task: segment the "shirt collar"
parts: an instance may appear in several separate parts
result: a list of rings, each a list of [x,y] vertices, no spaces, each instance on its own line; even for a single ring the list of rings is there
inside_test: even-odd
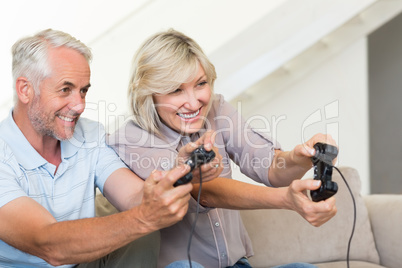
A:
[[[31,145],[18,127],[13,119],[12,115],[13,109],[11,109],[8,116],[1,124],[1,137],[7,144],[11,149],[20,165],[21,165],[26,169],[34,169],[47,163],[47,162]]]
[[[164,140],[169,144],[170,144],[172,148],[176,148],[179,146],[181,139],[182,136],[178,133],[163,123],[159,121],[158,126],[160,131],[162,135]]]
[[[81,123],[82,121],[83,120],[79,119],[76,126],[72,137],[68,140],[63,140],[60,142],[61,148],[61,155],[62,159],[66,159],[71,157],[77,153],[80,147],[81,148],[85,142],[84,132],[80,130],[82,130]]]
[[[30,170],[37,168],[49,162],[41,156],[32,146],[16,124],[12,116],[13,109],[11,109],[7,118],[2,122],[0,124],[2,130],[0,134],[0,138],[2,138],[12,150],[17,160],[25,169]],[[74,132],[74,136],[69,140],[65,141],[61,141],[61,145],[62,159],[70,157],[75,154],[84,142],[84,138],[81,133]]]
[[[196,133],[191,134],[190,136],[184,136],[175,131],[163,123],[161,121],[158,125],[159,128],[166,141],[174,148],[178,150],[180,147],[184,145],[190,141],[193,142],[197,140],[200,136],[200,132],[202,133],[205,131],[202,129]]]

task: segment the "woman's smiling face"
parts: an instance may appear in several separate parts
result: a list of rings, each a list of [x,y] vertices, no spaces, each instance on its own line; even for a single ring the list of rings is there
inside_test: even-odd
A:
[[[208,107],[211,97],[211,91],[210,86],[207,81],[207,77],[204,70],[200,64],[198,72],[194,79],[190,82],[181,84],[181,85],[177,90],[166,95],[158,94],[154,94],[154,102],[159,116],[162,122],[177,132],[186,135],[198,132],[203,126],[205,120]]]

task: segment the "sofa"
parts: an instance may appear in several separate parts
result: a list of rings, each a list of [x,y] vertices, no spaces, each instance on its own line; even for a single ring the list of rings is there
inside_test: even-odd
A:
[[[245,210],[240,212],[253,244],[254,254],[249,260],[253,267],[268,267],[295,262],[306,262],[315,264],[318,268],[330,268],[347,267],[347,251],[349,239],[351,235],[354,217],[354,212],[352,198],[345,184],[338,173],[334,169],[333,180],[337,182],[339,189],[336,195],[338,212],[331,220],[319,227],[312,226],[294,211],[284,210]],[[355,169],[348,167],[341,167],[340,169],[351,189],[356,202],[356,224],[353,237],[351,241],[349,257],[351,268],[372,268],[381,267],[398,268],[402,267],[402,195],[368,195],[363,197],[360,193],[361,187],[359,175]],[[159,234],[155,233],[136,241],[138,249],[145,250],[150,258],[156,257],[158,253]],[[96,211],[98,216],[114,213],[115,209],[98,193]]]
[[[315,264],[318,268],[330,268],[347,267],[346,261],[348,244],[352,230],[354,215],[352,198],[344,182],[336,170],[333,170],[333,179],[338,185],[338,191],[336,195],[337,213],[331,220],[319,227],[313,227],[294,211],[282,210],[257,210],[241,211],[242,218],[252,241],[255,255],[249,259],[253,267],[271,267],[277,265],[294,262],[306,262]],[[356,202],[356,224],[354,234],[351,242],[349,255],[350,267],[357,268],[372,268],[379,267],[402,268],[402,195],[368,195],[363,197],[360,193],[361,187],[359,175],[355,169],[348,167],[341,167],[340,170],[349,184]]]

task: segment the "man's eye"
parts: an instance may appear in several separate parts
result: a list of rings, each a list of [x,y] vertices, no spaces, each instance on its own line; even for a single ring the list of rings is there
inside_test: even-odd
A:
[[[70,89],[68,88],[62,88],[61,91],[65,93],[69,92]]]
[[[81,93],[84,94],[86,94],[88,92],[88,88],[83,88],[82,90],[81,88]]]

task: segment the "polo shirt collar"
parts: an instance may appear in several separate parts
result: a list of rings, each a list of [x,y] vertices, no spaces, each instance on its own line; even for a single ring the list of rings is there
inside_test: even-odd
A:
[[[8,116],[2,123],[2,130],[0,136],[7,144],[11,149],[20,165],[22,165],[25,169],[30,170],[37,168],[44,165],[49,162],[41,156],[32,146],[18,127],[13,119],[12,115],[13,109],[11,109]],[[84,139],[82,135],[78,133],[74,133],[74,137],[69,140],[65,141],[61,141],[61,145],[62,159],[71,157],[76,153],[83,143]]]
[[[85,141],[84,133],[82,131],[81,122],[80,118],[77,122],[74,132],[73,137],[72,137],[68,140],[63,140],[60,142],[61,148],[61,155],[62,159],[67,159],[73,156],[78,152],[79,148],[82,148]]]
[[[8,116],[2,123],[2,127],[1,136],[13,152],[17,160],[25,169],[29,170],[34,169],[43,165],[47,163],[47,162],[32,146],[28,141],[16,124],[13,119],[12,115],[13,109],[11,109]]]

